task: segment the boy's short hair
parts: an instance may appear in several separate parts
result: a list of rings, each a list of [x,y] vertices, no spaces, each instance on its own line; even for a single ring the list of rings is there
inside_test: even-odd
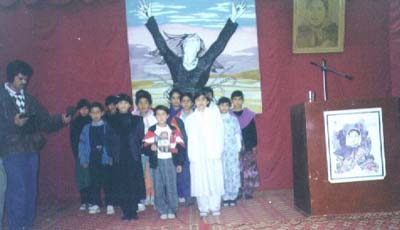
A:
[[[193,103],[193,95],[191,93],[187,92],[186,93],[182,93],[181,97],[180,97],[182,101],[183,97],[188,97]]]
[[[117,97],[117,103],[118,103],[122,101],[126,101],[127,102],[131,105],[133,104],[132,98],[128,95],[124,93],[120,93]]]
[[[177,88],[173,88],[169,93],[168,96],[168,100],[171,100],[172,96],[174,93],[178,93],[181,97],[182,96],[182,92],[178,89]]]
[[[30,78],[33,74],[33,70],[31,66],[27,63],[21,60],[14,60],[7,65],[6,70],[7,78],[7,82],[11,83],[14,82],[14,78],[19,74],[21,74]]]
[[[158,110],[162,110],[162,111],[166,112],[167,115],[169,115],[169,111],[170,112],[168,107],[167,107],[163,105],[159,105],[155,107],[154,110],[154,114],[156,114]]]
[[[90,111],[94,108],[98,108],[101,110],[99,111],[104,111],[104,109],[103,105],[99,102],[93,102],[90,106]]]
[[[106,97],[105,101],[105,105],[107,106],[111,104],[115,104],[114,105],[116,104],[118,100],[117,96],[113,95],[109,95],[111,96]]]
[[[141,98],[145,98],[149,103],[151,106],[152,102],[152,97],[150,93],[148,91],[144,90],[140,89],[142,90],[137,91],[135,95],[135,104],[138,105],[139,101]]]
[[[238,90],[234,90],[236,91],[233,91],[231,95],[231,99],[233,99],[235,97],[239,97],[244,100],[244,96],[242,91]]]
[[[219,105],[223,104],[228,103],[229,107],[231,106],[231,102],[229,98],[225,97],[222,97],[218,100],[217,105]]]
[[[81,99],[77,102],[76,109],[77,110],[82,109],[80,108],[87,107],[89,109],[91,105],[90,104],[90,103],[87,99],[83,98]]]

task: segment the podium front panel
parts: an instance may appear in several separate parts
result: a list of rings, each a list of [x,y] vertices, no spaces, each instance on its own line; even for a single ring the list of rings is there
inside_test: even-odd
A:
[[[341,102],[316,102],[293,106],[291,110],[292,141],[293,147],[293,157],[294,199],[296,207],[307,214],[314,215],[349,213],[398,210],[400,206],[399,204],[400,190],[399,186],[400,182],[400,139],[399,106],[397,98],[385,98],[383,99],[362,100]],[[382,180],[361,181],[341,183],[330,183],[328,180],[328,169],[325,139],[324,111],[372,108],[382,108],[382,118],[384,141],[384,146],[386,169],[386,177]]]

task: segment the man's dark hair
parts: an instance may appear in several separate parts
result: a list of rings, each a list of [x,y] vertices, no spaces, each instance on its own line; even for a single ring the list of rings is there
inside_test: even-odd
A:
[[[168,96],[168,100],[171,100],[172,98],[172,96],[174,93],[178,93],[181,97],[182,93],[179,89],[175,88],[174,88],[169,92]]]
[[[154,110],[154,114],[156,114],[158,110],[162,110],[162,111],[166,112],[167,115],[169,115],[169,108],[163,105],[159,105],[157,106],[156,106]]]
[[[150,93],[148,91],[144,90],[140,89],[142,90],[137,91],[135,95],[135,103],[137,107],[138,104],[140,99],[143,98],[147,99],[148,102],[151,106],[152,102],[152,97]]]
[[[323,4],[326,11],[328,10],[329,6],[328,0],[320,0]],[[306,2],[306,6],[307,10],[309,8],[311,4],[314,0],[309,0]]]
[[[228,103],[229,107],[231,106],[231,102],[229,98],[225,97],[221,97],[218,101],[217,105],[222,105],[220,104]]]
[[[244,100],[244,96],[242,91],[238,90],[234,90],[236,91],[233,91],[231,95],[231,99],[233,99],[235,97],[239,97]]]
[[[14,81],[15,76],[16,76],[19,74],[30,77],[33,75],[33,70],[31,66],[27,63],[23,61],[19,60],[14,60],[8,64],[6,69],[7,77],[7,81],[11,83]]]
[[[117,103],[118,99],[119,98],[115,95],[109,95],[111,96],[107,96],[105,100],[105,105],[107,106],[111,104],[115,104],[114,105]]]
[[[90,106],[90,111],[94,108],[98,108],[101,110],[99,111],[104,111],[104,109],[103,105],[99,102],[93,102]]]

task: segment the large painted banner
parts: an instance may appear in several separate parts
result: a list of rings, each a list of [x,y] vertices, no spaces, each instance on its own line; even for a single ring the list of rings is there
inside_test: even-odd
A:
[[[152,1],[134,0],[126,0],[126,8],[131,75],[133,96],[138,89],[148,90],[152,94],[154,105],[167,104],[167,94],[174,87],[186,92],[194,92],[205,85],[213,88],[217,98],[224,96],[230,97],[231,92],[235,90],[243,90],[245,97],[245,106],[260,114],[262,110],[256,21],[254,0],[249,0],[241,2],[221,0],[156,0]]]

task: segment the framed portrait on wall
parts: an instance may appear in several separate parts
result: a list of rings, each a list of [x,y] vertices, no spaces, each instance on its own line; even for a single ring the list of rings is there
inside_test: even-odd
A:
[[[366,109],[355,109],[347,110],[325,111],[324,114],[325,136],[326,152],[327,156],[328,180],[331,183],[338,183],[362,181],[383,180],[386,174],[385,163],[384,140],[382,118],[382,108],[368,108]]]
[[[345,7],[345,0],[293,0],[293,24],[292,41],[293,53],[326,53],[343,52],[344,48]]]

